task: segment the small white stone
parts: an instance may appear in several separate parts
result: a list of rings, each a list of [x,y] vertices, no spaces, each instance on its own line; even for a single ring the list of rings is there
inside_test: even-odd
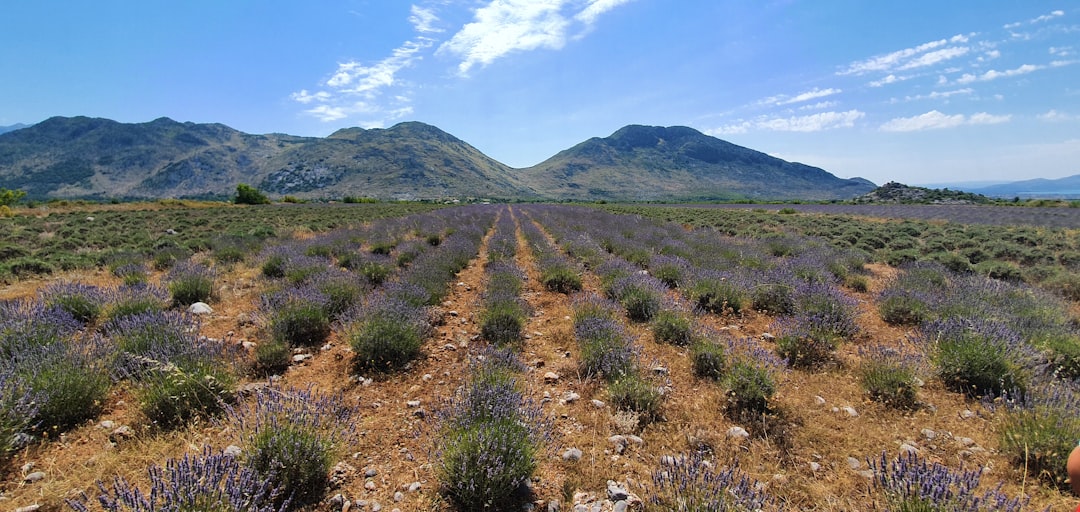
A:
[[[416,492],[420,490],[421,486],[421,482],[413,482],[408,485],[408,492]]]
[[[744,439],[749,437],[749,433],[743,428],[739,426],[733,426],[727,430],[726,436],[737,439]]]
[[[961,411],[959,414],[962,419],[970,419],[975,417],[977,415],[973,411],[965,409],[966,410]]]
[[[812,472],[816,472],[820,470],[821,469],[821,465],[816,462],[812,461],[808,464]]]
[[[543,376],[545,383],[557,383],[561,377],[559,375],[553,372],[546,372]]]
[[[563,460],[572,462],[580,460],[582,458],[583,454],[582,450],[572,447],[564,451],[562,455]]]
[[[574,403],[580,399],[580,395],[575,392],[571,391],[566,393],[564,397],[564,401],[568,404]]]
[[[365,483],[365,489],[369,491],[373,491],[377,489],[377,484],[373,481],[370,480]]]
[[[237,457],[241,455],[242,451],[241,447],[234,445],[229,445],[223,450],[223,454],[230,457]]]
[[[914,454],[918,454],[918,448],[911,444],[905,442],[900,445],[899,452],[902,454],[907,454],[909,453]]]
[[[213,309],[205,303],[201,302],[195,302],[188,307],[188,313],[195,315],[208,315],[213,313]]]
[[[605,402],[604,402],[600,400],[594,399],[590,402],[593,407],[600,409],[598,408],[603,408],[606,406]]]
[[[420,406],[422,401],[418,400],[411,400],[406,402],[407,407],[412,408],[416,408]]]
[[[927,428],[923,428],[920,432],[922,436],[928,440],[932,440],[936,438],[937,434],[935,431]]]
[[[46,478],[46,473],[40,471],[36,471],[29,474],[24,477],[24,481],[27,483],[35,483],[40,481]]]
[[[824,405],[826,402],[825,398],[815,395],[814,398],[816,404],[819,405]]]
[[[301,363],[312,357],[310,354],[297,354],[292,357],[292,361],[295,363]]]
[[[850,417],[858,417],[859,415],[858,413],[853,407],[849,406],[845,406],[840,409],[842,410]]]
[[[854,457],[847,457],[847,462],[849,466],[852,470],[859,470],[861,467],[861,461]]]

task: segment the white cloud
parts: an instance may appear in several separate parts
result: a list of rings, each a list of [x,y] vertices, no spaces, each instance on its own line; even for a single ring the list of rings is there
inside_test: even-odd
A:
[[[413,25],[415,30],[420,33],[437,33],[444,31],[434,25],[440,20],[432,8],[425,8],[415,5],[411,5],[411,14],[408,19]]]
[[[832,111],[803,116],[781,117],[762,117],[749,121],[745,120],[706,131],[709,135],[726,135],[746,133],[751,130],[761,130],[803,132],[815,132],[838,128],[853,127],[855,122],[865,116],[865,113],[857,110],[850,110],[843,112]]]
[[[1066,57],[1074,54],[1073,46],[1055,47],[1051,46],[1048,50],[1050,54],[1060,57]]]
[[[326,105],[319,105],[311,109],[305,110],[306,113],[315,117],[322,121],[327,122],[338,120],[348,117],[348,115],[343,108]]]
[[[895,118],[881,125],[879,130],[889,132],[907,132],[949,128],[966,125],[998,124],[1007,122],[1011,119],[1010,115],[997,116],[982,112],[973,114],[969,117],[962,114],[946,115],[936,110],[932,110],[923,114],[911,117],[901,118]]]
[[[586,30],[603,14],[632,0],[589,0],[585,7],[577,10],[582,2],[571,0],[492,0],[474,11],[474,20],[463,27],[448,41],[441,45],[437,52],[453,54],[463,58],[458,67],[459,72],[465,76],[476,65],[485,66],[510,53],[540,49],[560,49],[565,45],[575,21],[583,25]]]
[[[1020,21],[1007,24],[1003,26],[1004,29],[1009,30],[1028,24],[1035,24],[1052,20],[1058,17],[1064,16],[1065,12],[1062,10],[1054,10],[1047,14],[1038,16],[1038,17],[1030,19],[1025,22]]]
[[[953,96],[962,95],[969,95],[974,93],[974,89],[970,88],[964,88],[947,91],[935,91],[925,95],[907,96],[905,97],[905,101],[913,101],[929,99],[932,100],[947,100]]]
[[[308,104],[314,101],[322,102],[327,101],[331,97],[330,93],[323,91],[319,91],[313,94],[309,93],[306,89],[302,89],[301,91],[292,93],[291,98],[296,101],[303,104]]]
[[[891,84],[906,80],[909,78],[907,77],[898,77],[894,74],[890,74],[885,77],[879,80],[869,82],[869,86],[874,87],[880,87]]]
[[[1037,118],[1042,121],[1049,122],[1059,122],[1072,121],[1078,119],[1077,116],[1072,115],[1052,109],[1045,113],[1037,115]]]
[[[578,20],[587,25],[593,25],[597,18],[601,15],[615,8],[633,0],[591,0],[586,7],[573,17]]]
[[[814,99],[825,97],[841,93],[843,90],[832,88],[824,89],[814,88],[814,89],[792,96],[782,95],[771,96],[759,101],[758,104],[763,105],[779,106],[786,105],[808,101]]]
[[[800,110],[821,110],[837,106],[840,103],[836,101],[825,101],[812,104],[804,105],[797,108]]]
[[[967,84],[979,81],[989,81],[997,79],[1018,76],[1028,74],[1048,67],[1044,65],[1025,64],[1016,68],[1001,71],[993,69],[987,71],[979,75],[968,73],[964,74],[956,80],[956,84]],[[1049,64],[1050,67],[1058,67],[1071,64],[1076,61],[1054,61]]]
[[[1011,115],[992,115],[985,112],[979,112],[981,113],[972,114],[968,119],[966,124],[973,125],[998,124],[1006,123],[1011,120]]]
[[[967,47],[962,46],[958,47],[951,47],[926,53],[909,61],[897,69],[902,71],[922,67],[931,66],[950,59],[965,55],[971,50]]]
[[[951,43],[966,43],[969,39],[969,35],[957,35],[950,38],[927,42],[917,46],[896,51],[890,53],[851,63],[847,68],[836,73],[840,75],[860,75],[871,72],[887,72],[902,69],[908,69],[935,64],[961,55],[969,50],[964,47],[960,47],[939,49]]]

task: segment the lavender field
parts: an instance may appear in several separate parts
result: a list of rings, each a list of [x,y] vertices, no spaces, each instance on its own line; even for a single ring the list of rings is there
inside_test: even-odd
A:
[[[3,470],[1,508],[29,510],[569,510],[1020,510],[1067,509],[1064,460],[1080,433],[1080,347],[1075,298],[1041,282],[984,273],[963,245],[936,249],[966,259],[970,268],[936,258],[904,258],[891,264],[877,249],[914,252],[932,238],[896,229],[920,245],[899,247],[900,234],[874,248],[853,244],[800,232],[794,214],[733,211],[714,219],[684,208],[624,207],[624,214],[584,206],[476,205],[379,216],[367,206],[362,219],[291,230],[279,224],[272,235],[223,237],[183,254],[168,246],[126,252],[124,260],[15,280],[0,290],[0,433]],[[1028,237],[1027,255],[1062,273],[1074,272],[1067,233],[1006,231]],[[761,229],[760,217],[791,228],[732,233],[731,221]],[[851,227],[829,217],[821,231]]]

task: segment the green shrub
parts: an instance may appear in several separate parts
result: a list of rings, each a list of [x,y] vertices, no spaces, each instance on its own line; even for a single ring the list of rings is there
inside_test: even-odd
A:
[[[420,311],[406,304],[392,300],[370,306],[362,313],[361,318],[349,328],[348,340],[354,352],[355,364],[358,369],[369,369],[379,371],[395,370],[403,367],[418,356],[429,328]]]
[[[37,412],[32,421],[40,432],[50,435],[76,427],[86,420],[97,417],[102,410],[112,381],[105,367],[106,358],[87,347],[77,345],[57,344],[39,347],[31,354],[23,354],[17,371],[20,377],[37,397]]]
[[[171,272],[168,286],[174,304],[186,306],[198,302],[209,302],[213,296],[215,275],[211,269],[197,264],[188,264],[175,266]]]
[[[1037,346],[1045,351],[1047,361],[1054,374],[1070,379],[1080,378],[1080,338],[1066,333],[1051,333],[1040,337],[1033,341]]]
[[[864,293],[869,290],[869,283],[866,277],[861,275],[849,275],[844,278],[844,285],[855,292]]]
[[[808,369],[820,367],[834,360],[837,345],[834,337],[822,333],[804,332],[784,333],[776,339],[777,355],[786,360],[791,367]]]
[[[773,283],[759,285],[751,291],[752,307],[756,310],[772,315],[787,315],[793,313],[795,309],[794,290],[790,285]]]
[[[317,503],[323,496],[332,462],[332,445],[309,426],[284,420],[267,424],[254,434],[247,449],[249,453],[246,465],[281,488],[283,495],[291,500],[289,505],[296,506]]]
[[[263,276],[273,279],[285,277],[285,274],[287,266],[287,261],[285,256],[281,254],[271,254],[266,258],[261,267],[261,272]]]
[[[967,257],[961,254],[950,252],[941,252],[930,255],[930,259],[937,261],[951,271],[958,273],[966,273],[971,272],[973,268]]]
[[[918,325],[928,319],[930,311],[928,305],[919,294],[900,290],[896,292],[884,294],[878,303],[878,309],[882,319],[890,325]]]
[[[692,302],[707,312],[719,314],[738,314],[741,310],[743,303],[743,292],[734,284],[722,278],[716,277],[707,277],[694,281],[687,292]]]
[[[527,317],[524,310],[519,302],[515,300],[499,300],[488,303],[480,315],[480,333],[482,337],[492,343],[499,345],[520,341]]]
[[[705,340],[698,340],[691,345],[691,356],[694,374],[698,377],[717,381],[722,379],[724,375],[726,363],[726,359],[723,346],[721,344]]]
[[[254,361],[252,369],[253,373],[259,376],[265,376],[283,373],[290,365],[292,352],[289,344],[281,340],[270,339],[256,345],[254,351]]]
[[[289,300],[270,313],[269,330],[272,339],[283,342],[291,346],[313,347],[323,345],[331,332],[331,322],[324,305],[316,301],[296,300]]]
[[[243,183],[237,184],[236,195],[232,201],[236,204],[242,204],[255,205],[270,204],[270,200],[262,193],[257,189],[249,185]]]
[[[865,355],[859,371],[862,386],[869,394],[872,400],[883,403],[891,407],[899,409],[913,409],[917,404],[917,391],[915,371],[911,366],[907,365],[897,356],[879,350]]]
[[[725,384],[727,388],[727,412],[729,416],[736,419],[756,416],[771,411],[770,404],[776,390],[776,385],[770,372],[765,368],[743,360],[736,360],[731,366],[725,378]]]
[[[995,395],[1023,388],[1024,384],[1019,365],[1013,358],[1011,347],[1021,343],[1016,335],[991,324],[968,324],[962,320],[951,320],[924,328],[924,332],[933,337],[932,360],[936,366],[938,376],[949,389],[974,396]]]
[[[484,510],[511,510],[520,508],[519,501],[523,501],[524,486],[536,469],[536,448],[527,427],[515,419],[505,419],[498,421],[479,421],[457,427],[444,434],[440,443],[442,451],[436,470],[439,479],[446,489],[449,500],[461,510],[477,511]]]
[[[370,283],[374,286],[382,284],[389,276],[391,272],[391,268],[385,264],[375,261],[366,261],[359,266],[358,270],[359,274],[365,278]]]
[[[656,341],[682,346],[689,345],[693,339],[693,320],[685,314],[679,311],[667,309],[662,309],[653,316],[650,326]]]
[[[1011,409],[1005,414],[1003,422],[998,431],[1001,433],[1001,452],[1010,458],[1014,465],[1019,468],[1026,468],[1029,475],[1055,486],[1066,492],[1069,486],[1065,481],[1066,462],[1080,435],[1080,421],[1075,412],[1076,403],[1069,406],[1063,406],[1056,404],[1037,404],[1030,406]]]
[[[207,418],[219,414],[234,399],[233,390],[235,378],[223,368],[204,366],[183,370],[173,365],[169,365],[143,377],[140,381],[138,399],[141,412],[156,426],[163,429],[173,429],[184,425],[197,418]]]
[[[1010,262],[992,260],[988,260],[975,265],[973,269],[975,273],[995,279],[1007,281],[1022,281],[1022,274],[1020,269],[1017,265]]]
[[[554,266],[544,269],[541,273],[541,281],[545,288],[554,292],[568,294],[582,289],[582,284],[580,276],[572,268],[565,266]]]
[[[618,410],[630,411],[638,414],[640,421],[648,422],[659,418],[662,401],[662,396],[657,387],[634,372],[623,375],[610,383],[608,387],[609,396],[613,406]]]

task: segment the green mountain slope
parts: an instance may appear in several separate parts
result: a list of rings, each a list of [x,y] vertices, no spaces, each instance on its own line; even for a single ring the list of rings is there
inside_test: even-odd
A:
[[[304,198],[372,197],[382,199],[447,199],[452,198],[618,200],[668,200],[748,198],[793,199],[851,198],[875,188],[862,179],[842,180],[818,168],[788,162],[704,135],[690,128],[629,126],[606,138],[593,138],[528,169],[512,169],[438,128],[418,122],[401,123],[386,129],[344,128],[324,138],[279,134],[251,135],[220,124],[180,123],[164,117],[147,123],[127,124],[106,119],[54,117],[32,126],[0,135],[0,187],[25,190],[31,198],[69,197],[146,198],[232,195],[237,183],[248,183],[273,196],[291,195]]]
[[[789,162],[709,136],[688,127],[661,127],[630,125],[605,138],[592,138],[558,154],[534,167],[522,170],[524,179],[537,190],[556,197],[584,200],[673,200],[756,198],[781,199],[845,199],[869,192],[875,185],[863,179],[840,179],[819,168]]]

